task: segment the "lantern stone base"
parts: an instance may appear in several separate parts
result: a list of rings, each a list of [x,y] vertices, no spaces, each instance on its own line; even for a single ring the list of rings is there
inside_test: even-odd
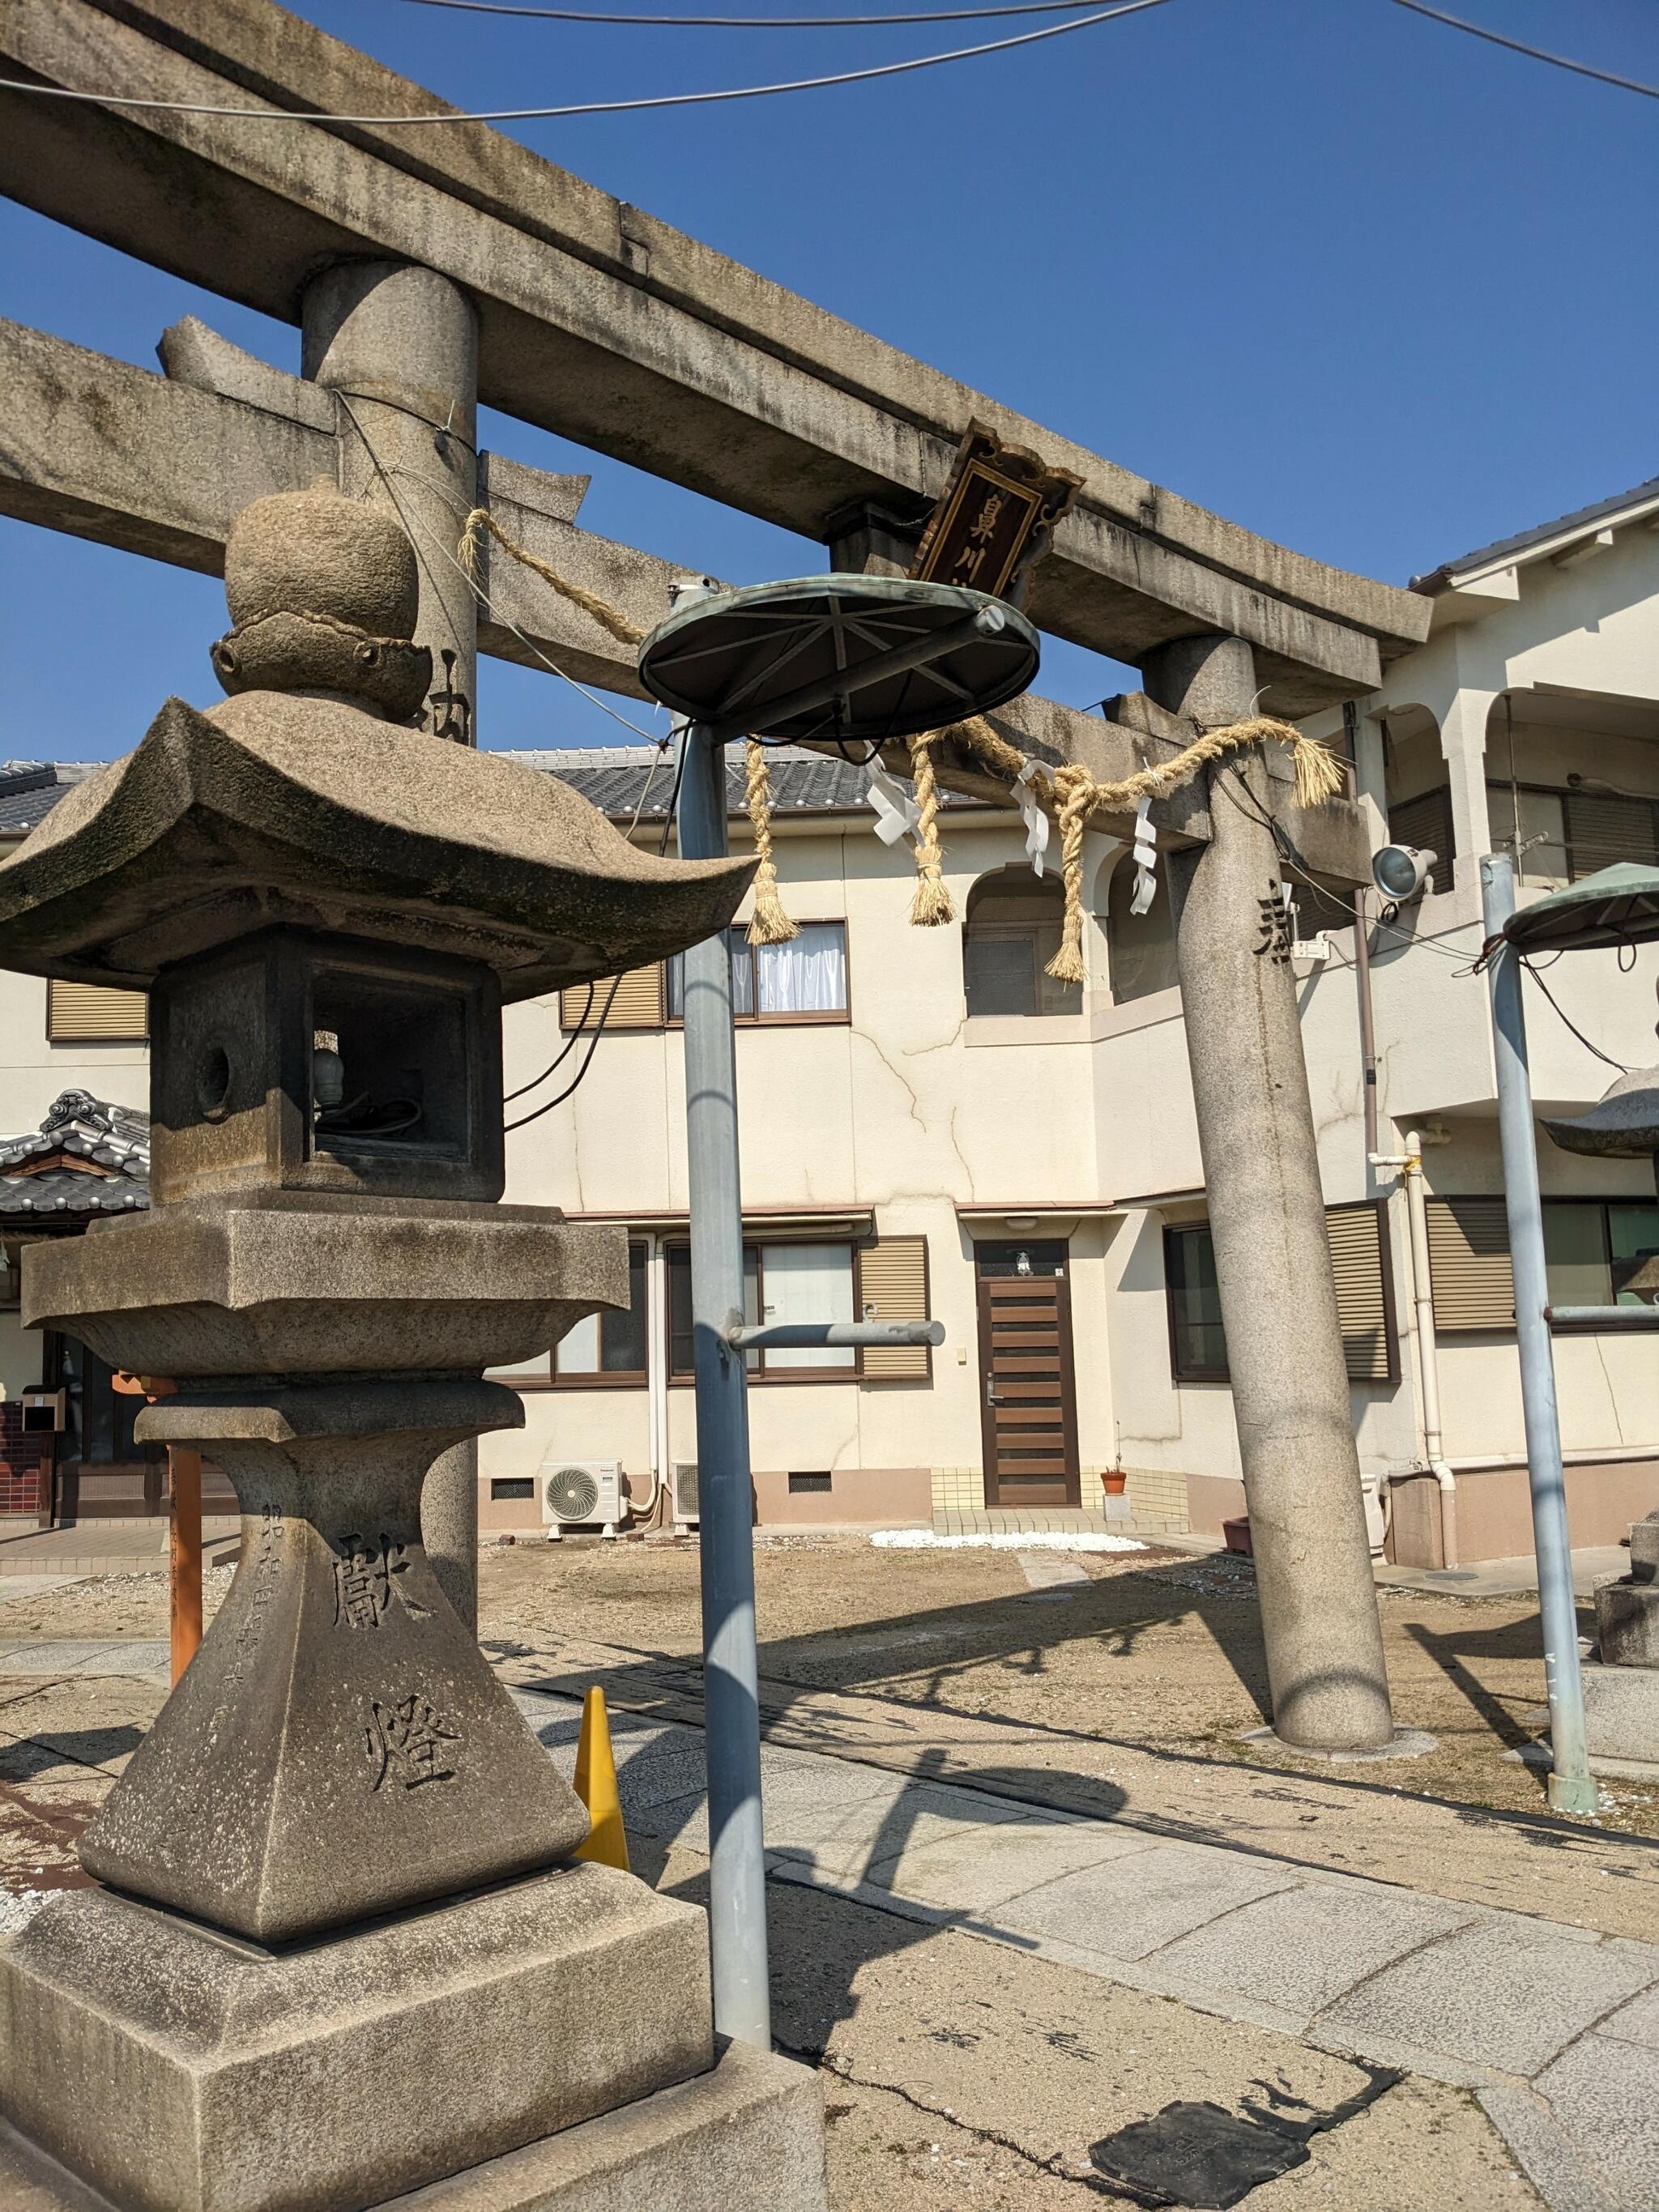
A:
[[[714,2069],[702,2075],[382,2204],[375,2212],[828,2212],[823,2168],[822,2093],[817,2075],[792,2061],[734,2044],[725,2047]],[[110,2199],[89,2190],[0,2119],[0,2200],[9,2212],[117,2212]]]
[[[272,1952],[101,1889],[64,1892],[0,1952],[0,2110],[37,2146],[127,2212],[360,2212],[708,2072],[714,2060],[704,1916],[617,1870],[582,1863]]]
[[[1589,1761],[1592,1772],[1613,1779],[1659,1783],[1659,1667],[1609,1665],[1585,1660],[1582,1668]]]

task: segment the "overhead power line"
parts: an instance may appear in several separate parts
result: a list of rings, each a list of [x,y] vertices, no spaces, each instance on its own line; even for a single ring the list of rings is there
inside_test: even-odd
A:
[[[1395,0],[1395,3],[1419,15],[1473,36],[1579,76],[1633,92],[1652,99],[1659,99],[1659,87],[1565,57],[1457,17],[1425,3],[1425,0]]]
[[[1168,0],[1120,0],[1120,3],[1069,21],[969,47],[890,64],[805,79],[709,91],[665,94],[647,98],[474,112],[442,111],[413,115],[350,115],[319,111],[296,111],[271,106],[237,107],[210,103],[156,99],[0,78],[0,89],[124,109],[211,116],[264,122],[293,122],[382,128],[548,119],[717,103],[827,88],[897,76],[948,63],[1003,52],[1064,35],[1102,22],[1166,4]]]
[[[875,27],[1073,12],[1092,6],[1094,0],[1016,0],[1018,3],[890,14],[770,16],[693,15],[616,13],[602,10],[509,4],[509,0],[405,0],[405,3],[450,8],[467,12],[610,26],[665,27],[735,27],[743,29]]]

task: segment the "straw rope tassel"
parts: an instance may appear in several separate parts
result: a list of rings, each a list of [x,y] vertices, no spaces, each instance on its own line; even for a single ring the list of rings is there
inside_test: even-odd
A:
[[[1065,984],[1083,984],[1086,973],[1082,948],[1083,918],[1082,855],[1085,829],[1094,806],[1097,787],[1086,770],[1060,769],[1055,777],[1055,790],[1062,795],[1059,816],[1062,842],[1061,869],[1064,894],[1064,915],[1061,944],[1045,971],[1052,979]]]
[[[779,895],[777,872],[773,855],[769,772],[765,747],[753,737],[746,739],[746,803],[758,863],[754,880],[754,912],[746,934],[749,944],[760,945],[781,943],[799,937],[799,927],[787,914]]]
[[[471,509],[465,520],[457,555],[460,564],[475,584],[479,580],[479,552],[483,534],[487,531],[504,550],[543,579],[555,592],[580,608],[623,645],[641,644],[647,633],[599,595],[566,578],[549,564],[520,546],[502,530],[487,507]]]
[[[1202,732],[1172,758],[1106,785],[1079,766],[1064,763],[1031,778],[1032,788],[1060,822],[1065,914],[1061,945],[1046,972],[1067,984],[1085,980],[1083,953],[1082,846],[1086,825],[1096,814],[1129,814],[1147,797],[1160,798],[1193,781],[1206,766],[1241,750],[1273,741],[1291,750],[1297,804],[1306,808],[1322,804],[1343,789],[1341,764],[1324,744],[1273,716],[1256,715]],[[938,826],[939,799],[933,746],[941,741],[957,744],[994,772],[1013,781],[1025,767],[1024,755],[1001,738],[984,716],[975,715],[909,739],[912,776],[920,814],[915,839],[918,881],[909,917],[915,925],[935,927],[955,919],[955,907],[943,879],[944,854]],[[487,531],[503,549],[623,644],[638,645],[647,634],[600,596],[574,582],[510,538],[485,507],[467,515],[459,548],[459,562],[476,584],[483,534]],[[769,776],[763,746],[751,738],[747,745],[747,797],[757,858],[755,914],[748,935],[752,944],[788,941],[799,933],[781,906],[771,846]]]
[[[909,919],[915,926],[937,927],[951,922],[956,915],[950,892],[943,879],[943,850],[938,828],[939,798],[930,743],[937,732],[920,733],[910,739],[912,773],[919,812],[915,837],[917,882]]]

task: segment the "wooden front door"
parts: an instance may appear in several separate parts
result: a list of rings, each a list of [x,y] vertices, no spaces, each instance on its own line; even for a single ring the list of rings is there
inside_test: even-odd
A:
[[[1066,1245],[1062,1242],[1017,1242],[976,1246],[986,1499],[989,1510],[1077,1507],[1080,1501]]]

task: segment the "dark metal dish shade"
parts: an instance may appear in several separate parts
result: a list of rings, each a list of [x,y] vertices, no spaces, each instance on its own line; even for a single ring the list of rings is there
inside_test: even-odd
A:
[[[797,741],[842,738],[868,743],[909,735],[994,708],[1025,690],[1036,675],[1040,657],[1036,632],[1024,617],[1006,603],[964,588],[850,574],[820,575],[709,594],[683,607],[653,631],[641,649],[640,674],[648,691],[669,708],[733,736],[744,733]],[[921,660],[930,641],[937,641],[939,658]],[[922,665],[892,667],[913,653]]]

